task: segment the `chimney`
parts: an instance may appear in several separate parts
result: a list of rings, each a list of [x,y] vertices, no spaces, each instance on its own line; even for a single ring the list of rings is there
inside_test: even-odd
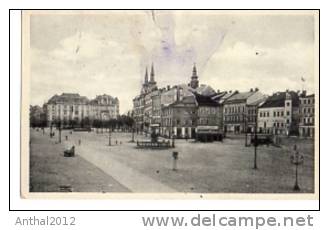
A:
[[[218,95],[220,92],[219,88],[217,91]]]
[[[253,92],[253,88],[252,89],[251,87],[250,92]]]
[[[255,90],[257,92],[260,90],[256,87]]]
[[[167,90],[170,90],[170,85],[167,85]]]

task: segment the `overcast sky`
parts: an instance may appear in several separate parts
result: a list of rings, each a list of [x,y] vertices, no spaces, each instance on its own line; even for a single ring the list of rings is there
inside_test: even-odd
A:
[[[31,104],[43,105],[53,94],[70,93],[78,93],[89,98],[105,93],[120,98],[120,114],[132,108],[132,99],[139,93],[144,76],[145,67],[154,63],[156,80],[159,87],[189,82],[194,61],[197,66],[200,84],[210,84],[215,90],[236,90],[244,91],[257,87],[266,94],[287,89],[296,90],[304,88],[310,92],[314,92],[314,20],[312,14],[286,15],[252,14],[244,14],[210,11],[205,12],[195,11],[190,12],[170,11],[126,11],[107,11],[100,14],[32,15],[30,27],[31,49]],[[302,86],[301,76],[306,80]]]

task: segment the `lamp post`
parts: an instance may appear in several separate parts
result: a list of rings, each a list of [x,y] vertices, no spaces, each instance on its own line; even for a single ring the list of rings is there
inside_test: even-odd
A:
[[[257,148],[258,142],[257,137],[258,121],[258,110],[256,107],[256,119],[255,123],[254,136],[254,164],[253,169],[256,169],[254,170],[258,169],[257,164]]]
[[[247,115],[244,113],[243,112],[244,121],[245,131],[244,129],[245,133],[245,147],[249,146],[247,144],[247,118],[246,120]]]
[[[109,146],[111,146],[111,130],[109,130]]]
[[[299,154],[299,152],[296,145],[294,145],[293,154],[290,158],[291,163],[295,165],[295,184],[293,188],[294,191],[300,191],[300,188],[298,184],[298,165],[304,164],[303,163],[304,159],[303,155]]]
[[[52,129],[53,123],[51,121],[50,126],[50,138],[52,138]]]
[[[58,123],[59,135],[59,143],[61,143],[61,123],[60,119]]]

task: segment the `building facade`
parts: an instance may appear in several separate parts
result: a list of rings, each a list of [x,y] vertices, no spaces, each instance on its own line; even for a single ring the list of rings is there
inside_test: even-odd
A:
[[[279,92],[275,93],[271,96],[269,96],[263,104],[259,106],[258,111],[258,117],[257,121],[258,127],[258,132],[263,133],[269,134],[292,135],[298,135],[299,107],[299,100],[297,92],[287,90],[286,92]]]
[[[207,96],[201,95],[196,93],[195,95],[197,110],[197,117],[196,138],[197,140],[206,142],[211,141],[218,141],[222,139],[223,133],[221,121],[222,114],[221,113],[221,107],[219,103],[213,100],[211,96]]]
[[[141,89],[140,94],[133,99],[133,117],[135,121],[135,127],[138,132],[145,132],[147,133],[151,132],[152,127],[159,127],[160,120],[159,122],[159,114],[161,111],[158,106],[154,108],[154,105],[158,105],[159,97],[160,93],[157,87],[157,84],[155,80],[155,73],[153,64],[152,63],[150,75],[150,79],[149,80],[148,69],[146,68],[144,79],[144,82]]]
[[[257,89],[252,89],[248,92],[240,93],[236,91],[234,95],[227,99],[224,103],[224,132],[243,133],[247,132],[252,130],[255,125],[256,116],[255,109],[257,108],[258,104],[265,100],[265,96]]]
[[[49,126],[53,123],[59,121],[64,125],[70,125],[74,124],[76,125],[80,124],[83,120],[87,119],[91,120],[108,120],[113,118],[115,119],[119,114],[119,102],[118,98],[114,98],[108,95],[104,95],[98,96],[93,100],[89,100],[87,97],[81,96],[78,94],[64,93],[58,96],[57,94],[50,98],[46,104],[44,104],[47,120]]]
[[[302,137],[314,137],[315,132],[314,128],[315,120],[315,98],[314,94],[310,95],[306,95],[306,91],[303,91],[299,98],[299,115],[300,113],[299,122],[299,135]]]

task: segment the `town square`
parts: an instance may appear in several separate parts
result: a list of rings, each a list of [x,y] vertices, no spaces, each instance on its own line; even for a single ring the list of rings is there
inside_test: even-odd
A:
[[[31,73],[29,93],[25,111],[28,118],[24,127],[27,128],[28,189],[30,193],[107,193],[198,194],[238,194],[290,194],[294,193],[315,194],[317,182],[318,95],[314,65],[315,61],[314,14],[308,13],[298,15],[282,14],[223,14],[219,12],[162,11],[110,12],[105,14],[31,15]]]

